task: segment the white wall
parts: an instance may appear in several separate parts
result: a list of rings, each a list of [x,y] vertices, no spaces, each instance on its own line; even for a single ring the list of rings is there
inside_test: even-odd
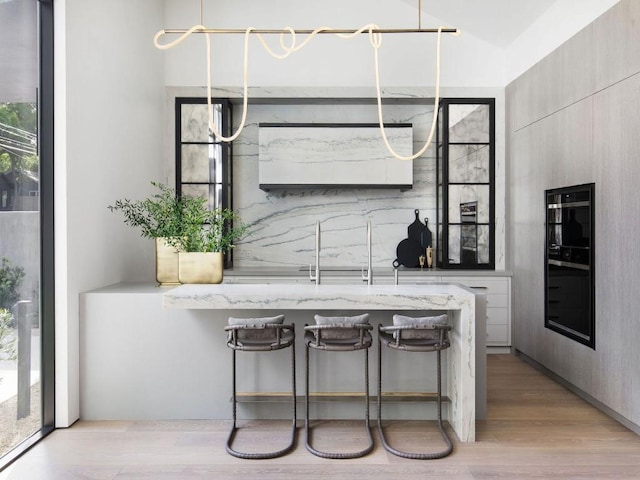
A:
[[[509,46],[504,48],[493,45],[464,30],[459,37],[444,35],[442,45],[442,85],[452,87],[503,87],[621,0],[558,0]],[[355,28],[375,22],[383,28],[415,28],[417,24],[417,3],[400,0],[373,2],[365,0],[328,0],[321,2],[304,2],[293,0],[244,0],[232,2],[205,2],[203,23],[210,28],[244,28],[248,27],[281,28],[287,26],[312,29],[321,26]],[[249,84],[256,86],[373,86],[373,54],[366,35],[356,40],[344,41],[328,36],[317,37],[302,51],[284,61],[275,60],[266,54],[255,37],[251,39]],[[392,37],[385,36],[380,54],[382,84],[389,86],[434,86],[434,35],[404,35]],[[167,53],[166,84],[173,86],[200,86],[205,84],[205,49],[203,36],[195,35],[183,44]],[[213,82],[215,86],[241,85],[243,35],[212,37]],[[181,0],[165,0],[165,28],[184,28],[200,23],[199,3]],[[429,15],[429,6],[427,2],[423,6],[422,27],[456,26],[455,18],[440,19]],[[274,36],[269,38],[271,47],[277,47],[278,39]],[[500,14],[487,8],[486,16]]]
[[[621,0],[560,0],[555,3],[544,13],[508,47],[505,58],[506,84],[512,81],[524,72],[578,32],[585,26],[601,15]]]
[[[56,38],[55,92],[56,248],[56,424],[65,427],[78,418],[79,338],[79,293],[95,287],[126,280],[153,280],[153,251],[150,240],[142,240],[115,215],[107,210],[108,205],[125,196],[145,196],[150,192],[150,180],[162,180],[163,134],[163,55],[152,46],[151,37],[162,25],[162,6],[160,0],[112,0],[108,2],[97,0],[57,0],[55,4]]]
[[[373,2],[365,0],[327,0],[320,2],[246,0],[222,2],[205,2],[204,23],[211,28],[244,28],[249,27],[280,28],[288,26],[311,29],[323,26],[342,28],[357,28],[372,22],[387,28],[417,28],[417,3],[412,6],[401,0],[388,0],[384,2]],[[301,51],[282,61],[276,60],[266,54],[255,37],[250,40],[250,61],[249,84],[255,86],[340,86],[374,86],[373,52],[366,34],[347,42],[325,34],[314,39]],[[442,84],[452,87],[485,87],[504,86],[504,51],[467,33],[460,36],[442,35]],[[433,86],[435,67],[435,34],[385,36],[380,52],[381,82],[387,86]],[[166,84],[172,86],[201,86],[205,84],[205,44],[202,35],[193,35],[190,39],[166,53]],[[243,35],[225,35],[212,38],[213,86],[236,86],[242,84],[242,69]],[[165,0],[165,28],[184,28],[200,23],[199,2],[186,2],[182,0]],[[423,12],[422,27],[436,27],[447,24],[442,20],[427,16]],[[278,36],[272,36],[267,39],[274,49],[278,44]]]
[[[513,222],[511,255],[514,274],[514,346],[521,351],[640,428],[640,360],[638,318],[640,277],[634,255],[637,249],[634,242],[640,235],[637,213],[640,209],[640,167],[637,158],[639,148],[640,112],[637,107],[640,99],[640,1],[623,0],[507,87],[508,123],[507,130],[510,200],[510,215]],[[544,327],[544,191],[549,188],[595,182],[595,351]]]

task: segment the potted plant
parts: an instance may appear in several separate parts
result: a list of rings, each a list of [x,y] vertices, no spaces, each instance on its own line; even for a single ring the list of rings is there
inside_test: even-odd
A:
[[[152,182],[150,183],[159,190],[146,199],[133,201],[129,199],[119,200],[112,205],[108,207],[111,211],[123,212],[125,224],[141,229],[141,237],[155,239],[156,251],[156,280],[160,285],[179,284],[178,271],[178,253],[174,244],[170,243],[168,239],[182,235],[183,230],[182,213],[184,209],[185,201],[176,195],[175,190],[163,184]]]
[[[151,182],[159,191],[144,200],[133,201],[129,199],[119,200],[107,208],[113,211],[123,212],[125,224],[141,229],[142,237],[156,239],[156,279],[160,285],[184,283],[221,283],[224,264],[224,256],[246,232],[248,227],[240,223],[235,213],[229,209],[208,210],[206,199],[183,196],[177,196],[175,190],[163,184]],[[185,253],[181,260],[180,251]],[[237,224],[233,225],[234,219]]]
[[[220,209],[208,210],[205,199],[191,199],[183,204],[182,221],[182,235],[173,238],[170,242],[179,250],[179,283],[221,283],[223,278],[224,256],[235,246],[235,242],[242,238],[247,232],[248,226],[239,222],[237,214],[229,209]]]

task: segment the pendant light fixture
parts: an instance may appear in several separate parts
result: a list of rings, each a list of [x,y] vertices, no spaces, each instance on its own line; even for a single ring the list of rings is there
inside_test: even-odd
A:
[[[460,35],[460,30],[453,28],[443,27],[423,29],[421,25],[421,0],[418,0],[418,29],[382,29],[378,25],[371,23],[357,29],[339,29],[323,26],[313,30],[295,29],[288,27],[281,29],[260,29],[253,27],[242,29],[212,29],[204,26],[203,15],[203,0],[200,0],[200,23],[188,29],[163,29],[156,33],[153,39],[154,44],[158,49],[167,50],[180,44],[193,34],[203,34],[206,46],[207,84],[207,101],[210,133],[221,141],[232,142],[240,135],[246,123],[248,103],[249,42],[252,35],[256,36],[267,53],[277,59],[283,60],[304,47],[316,36],[322,34],[332,34],[342,39],[351,39],[364,33],[368,34],[369,41],[374,53],[375,77],[378,120],[382,138],[387,149],[398,160],[413,160],[424,154],[432,140],[436,128],[438,107],[440,98],[440,73],[441,39],[442,33]],[[435,95],[433,117],[429,135],[423,147],[415,154],[408,156],[402,156],[395,152],[387,138],[383,121],[382,100],[379,70],[379,50],[382,45],[382,34],[405,34],[408,33],[433,33],[437,34],[435,60],[436,68]],[[211,45],[210,38],[212,34],[244,34],[243,87],[243,111],[240,123],[235,133],[228,137],[221,135],[214,125],[211,92]],[[266,42],[263,35],[278,34],[280,51],[274,51]],[[167,43],[160,43],[162,36],[178,34],[179,38]],[[297,35],[307,35],[302,41],[298,41]]]

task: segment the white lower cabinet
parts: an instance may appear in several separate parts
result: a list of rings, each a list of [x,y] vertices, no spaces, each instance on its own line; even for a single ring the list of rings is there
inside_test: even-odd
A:
[[[476,276],[470,277],[464,276],[440,276],[440,283],[459,283],[478,291],[486,294],[487,302],[487,329],[486,334],[487,346],[494,346],[507,347],[511,345],[511,278],[507,276],[501,277],[494,276],[488,277]]]

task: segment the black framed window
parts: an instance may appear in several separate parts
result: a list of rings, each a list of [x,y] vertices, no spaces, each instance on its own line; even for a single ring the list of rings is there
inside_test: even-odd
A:
[[[210,131],[207,98],[177,97],[175,103],[175,112],[176,190],[179,195],[206,198],[210,209],[232,209],[232,142],[223,142]],[[229,99],[212,99],[213,120],[216,130],[223,136],[230,137],[231,121],[231,105]],[[225,259],[225,268],[232,266],[232,254],[230,250]]]
[[[436,260],[438,268],[481,269],[495,269],[495,98],[447,98],[441,100],[438,113],[436,182],[437,186],[437,247]]]

